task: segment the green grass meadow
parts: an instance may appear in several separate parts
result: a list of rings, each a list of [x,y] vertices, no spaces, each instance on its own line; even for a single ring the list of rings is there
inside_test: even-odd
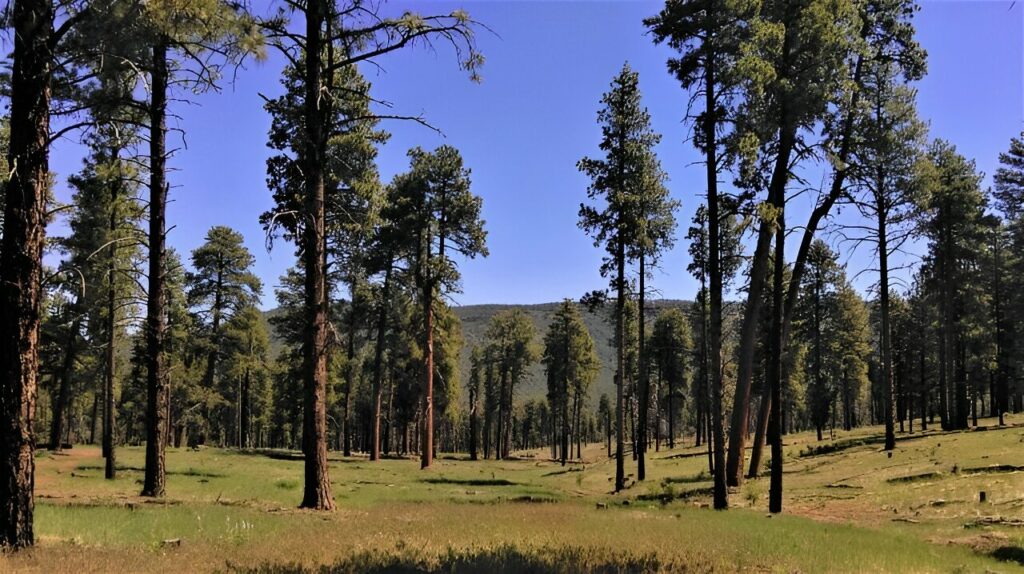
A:
[[[421,471],[417,459],[390,458],[374,463],[360,457],[331,459],[331,475],[338,511],[323,513],[300,510],[302,463],[294,453],[172,449],[168,451],[168,496],[158,501],[139,498],[144,454],[141,448],[120,448],[116,481],[103,480],[99,448],[79,446],[58,455],[40,450],[37,457],[36,549],[0,558],[0,570],[36,572],[602,572],[1024,572],[1024,428],[1011,426],[955,433],[930,432],[901,435],[893,457],[882,451],[877,428],[862,429],[819,444],[810,433],[786,436],[785,513],[767,515],[767,477],[749,481],[731,494],[729,512],[711,511],[705,453],[689,446],[650,452],[649,478],[616,495],[610,492],[615,467],[598,444],[586,449],[584,462],[563,466],[546,458],[547,452],[524,452],[511,461],[470,461],[462,456],[441,456],[431,470]]]

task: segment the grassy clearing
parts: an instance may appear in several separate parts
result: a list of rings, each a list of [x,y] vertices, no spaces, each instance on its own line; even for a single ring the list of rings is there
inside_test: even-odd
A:
[[[597,445],[585,452],[589,462],[562,467],[534,452],[513,461],[477,461],[442,458],[431,471],[419,471],[417,460],[389,459],[375,464],[361,458],[333,459],[331,473],[339,511],[325,514],[296,510],[301,493],[302,462],[289,453],[169,450],[168,499],[156,502],[139,498],[143,451],[133,447],[120,450],[118,480],[103,480],[98,448],[77,447],[60,456],[41,452],[37,458],[37,549],[0,559],[0,569],[48,572],[138,571],[343,572],[509,572],[756,571],[941,572],[1024,571],[1024,471],[1024,426],[988,431],[907,435],[891,459],[875,441],[879,428],[859,430],[819,444],[810,433],[786,437],[785,516],[767,517],[767,479],[749,481],[730,498],[736,509],[723,513],[707,509],[710,481],[700,449],[682,447],[652,453],[648,480],[616,496],[610,493],[614,468]]]

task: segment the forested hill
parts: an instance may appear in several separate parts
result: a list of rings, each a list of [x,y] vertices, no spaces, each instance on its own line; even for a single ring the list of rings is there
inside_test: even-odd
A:
[[[559,303],[553,302],[533,305],[495,304],[471,305],[456,307],[455,311],[461,321],[465,345],[461,354],[462,376],[463,383],[468,377],[470,348],[482,341],[490,318],[500,311],[517,308],[524,310],[533,321],[537,331],[536,341],[538,345],[542,344],[544,334]],[[614,394],[614,350],[613,346],[614,326],[610,321],[611,306],[592,313],[583,309],[581,314],[588,329],[595,342],[602,369],[589,395],[594,405],[602,393]],[[542,398],[546,392],[542,365],[538,362],[533,366],[527,379],[517,391],[517,398]],[[688,311],[692,302],[679,300],[658,300],[648,304],[648,325],[652,322],[658,310],[670,307],[678,307]],[[281,347],[281,343],[271,327],[272,355],[276,357]],[[265,316],[269,317],[276,313],[276,309],[265,312]]]

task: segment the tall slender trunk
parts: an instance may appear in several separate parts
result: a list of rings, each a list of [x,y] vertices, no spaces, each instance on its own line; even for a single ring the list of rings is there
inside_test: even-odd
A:
[[[62,444],[67,433],[68,407],[70,400],[72,378],[77,355],[77,343],[82,321],[81,294],[70,307],[69,312],[74,316],[68,328],[67,338],[64,348],[64,357],[60,371],[58,392],[53,404],[53,413],[51,421],[50,444],[51,449],[58,452],[62,450]]]
[[[476,461],[479,457],[478,448],[478,428],[479,424],[478,419],[478,390],[471,387],[469,390],[469,427],[468,448],[470,455],[470,460]]]
[[[725,435],[722,404],[723,400],[722,354],[721,347],[723,277],[721,262],[719,204],[717,183],[717,127],[718,119],[715,111],[719,105],[715,96],[716,82],[716,56],[711,42],[705,42],[705,112],[704,133],[706,145],[706,165],[709,243],[710,312],[709,328],[711,371],[711,426],[713,450],[713,505],[716,510],[728,508]]]
[[[106,349],[104,383],[104,416],[103,451],[105,458],[105,479],[116,479],[115,424],[115,395],[117,326],[116,320],[117,274],[117,241],[110,239],[108,273],[106,321],[105,329],[106,341]],[[110,238],[117,234],[117,205],[119,184],[111,188],[111,206],[108,229]]]
[[[351,302],[352,308],[350,312],[349,330],[347,338],[347,347],[346,351],[347,359],[345,390],[342,406],[342,419],[341,423],[342,437],[342,448],[343,456],[347,457],[351,456],[352,435],[351,426],[351,399],[354,386],[355,370],[355,336],[357,325],[355,310],[355,296],[356,288],[353,282],[351,293]]]
[[[423,408],[422,440],[421,449],[421,468],[428,468],[432,465],[433,459],[433,401],[434,341],[433,284],[428,281],[423,294],[424,318],[424,342],[425,362]]]
[[[885,450],[893,450],[895,446],[895,420],[896,394],[892,371],[892,365],[888,265],[887,220],[883,197],[879,197],[876,203],[877,211],[879,270],[880,311],[881,317],[880,336],[882,372],[882,383],[885,394],[884,401]],[[881,187],[884,183],[884,177],[879,168],[877,185]],[[879,187],[876,191],[880,196],[883,192],[883,188]]]
[[[775,196],[775,203],[777,214],[775,242],[772,323],[770,370],[768,377],[771,396],[771,414],[769,428],[772,454],[769,495],[769,511],[773,513],[782,512],[783,468],[783,450],[782,436],[784,428],[784,421],[782,417],[782,391],[784,363],[783,316],[783,302],[785,283],[785,196],[782,191]]]
[[[326,276],[326,238],[324,171],[326,142],[323,131],[329,98],[321,98],[322,74],[323,25],[326,19],[324,0],[308,0],[306,7],[306,49],[305,90],[303,106],[306,138],[304,153],[305,169],[304,209],[307,222],[303,229],[304,303],[306,319],[303,352],[304,403],[303,415],[304,493],[300,507],[331,511],[335,505],[331,492],[327,456],[326,394],[327,378],[328,302]]]
[[[152,47],[150,119],[150,162],[149,249],[149,280],[146,323],[147,361],[147,435],[145,474],[142,496],[159,497],[165,495],[165,458],[167,415],[167,379],[165,349],[166,324],[165,255],[166,226],[165,221],[168,186],[166,179],[166,117],[168,78],[168,40],[162,35]]]
[[[759,226],[758,237],[749,278],[748,294],[741,327],[738,357],[738,377],[734,397],[728,456],[726,462],[726,478],[730,486],[740,486],[744,453],[748,432],[749,409],[754,362],[755,340],[765,281],[767,274],[774,222],[762,220]],[[784,118],[779,133],[779,148],[769,188],[769,203],[777,204],[777,197],[784,194],[789,175],[789,161],[795,141],[795,128],[789,127]]]
[[[569,370],[569,362],[571,361],[569,345],[571,336],[570,331],[569,317],[567,314],[563,323],[563,332],[565,337],[564,352],[566,363],[563,367],[563,384],[561,402],[562,433],[561,442],[561,465],[565,466],[568,456],[569,458],[570,442],[569,435],[570,431],[569,410],[570,379]]]
[[[10,81],[10,136],[7,164],[13,168],[7,185],[2,240],[0,247],[0,411],[0,547],[20,548],[34,544],[33,520],[34,506],[34,423],[38,370],[38,339],[41,299],[42,254],[45,241],[47,182],[49,177],[48,148],[52,67],[53,7],[50,0],[14,0],[9,22],[13,31],[13,64]]]
[[[761,397],[757,421],[755,429],[755,437],[752,445],[751,456],[748,467],[747,478],[757,478],[760,474],[761,463],[768,425],[771,414],[772,398],[770,391],[766,388]]]
[[[381,449],[381,418],[383,363],[383,355],[387,325],[387,316],[389,309],[389,295],[392,267],[390,260],[385,275],[381,295],[381,306],[378,316],[374,363],[373,396],[373,410],[372,433],[370,455],[370,461],[376,461],[380,459]]]
[[[625,339],[624,335],[625,291],[624,262],[625,256],[623,239],[617,239],[616,256],[617,274],[616,283],[617,296],[616,307],[616,372],[615,376],[616,390],[616,461],[615,492],[621,491],[625,486],[624,458],[624,426],[625,407],[624,403],[625,359],[624,347]]]
[[[640,388],[639,393],[637,447],[637,481],[643,481],[646,477],[646,466],[645,461],[648,445],[650,392],[650,388],[645,348],[645,253],[641,250],[639,257],[639,271],[638,316],[638,351]]]

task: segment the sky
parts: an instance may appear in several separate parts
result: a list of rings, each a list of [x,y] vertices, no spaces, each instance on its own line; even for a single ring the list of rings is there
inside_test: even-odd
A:
[[[663,259],[650,284],[663,298],[692,299],[698,284],[687,272],[686,230],[705,191],[700,157],[688,142],[690,125],[683,123],[687,95],[664,67],[671,49],[654,45],[641,20],[658,12],[661,3],[648,1],[573,1],[545,2],[468,0],[464,2],[391,2],[387,10],[413,9],[422,13],[447,13],[461,7],[490,30],[478,29],[477,46],[486,58],[481,83],[474,83],[459,69],[454,53],[445,47],[408,49],[379,59],[379,66],[363,68],[376,98],[393,103],[388,113],[424,116],[441,134],[407,121],[382,124],[393,136],[380,150],[378,164],[384,182],[408,168],[407,150],[417,145],[429,150],[446,143],[459,149],[472,173],[472,192],[482,197],[490,257],[460,262],[462,293],[452,295],[456,304],[539,303],[571,298],[608,285],[598,272],[603,252],[577,226],[578,205],[586,200],[587,179],[575,168],[580,157],[599,155],[600,128],[595,119],[601,97],[626,61],[639,73],[641,90],[655,130],[664,136],[657,149],[672,196],[681,201],[677,244]],[[169,244],[185,256],[201,244],[209,227],[225,224],[241,232],[256,261],[255,271],[264,281],[263,308],[274,308],[273,290],[284,271],[295,263],[293,246],[277,241],[269,252],[257,217],[273,205],[265,181],[266,137],[270,122],[261,97],[279,95],[283,57],[270,52],[264,62],[251,62],[218,92],[191,96],[192,103],[174,103],[172,125],[184,131],[169,142],[178,148],[170,162],[171,200],[168,210]],[[1010,139],[1024,129],[1024,3],[1005,1],[960,1],[924,0],[915,21],[919,40],[928,53],[929,74],[917,85],[920,116],[930,124],[931,137],[949,140],[984,173],[986,188]],[[57,198],[67,201],[66,176],[81,169],[82,147],[65,139],[55,145],[50,167],[58,176]],[[857,250],[829,234],[859,289],[866,292],[872,287],[872,254],[867,247]],[[809,208],[798,201],[787,212],[792,225],[805,220]],[[913,264],[912,254],[897,263]],[[50,233],[64,233],[59,222]]]

